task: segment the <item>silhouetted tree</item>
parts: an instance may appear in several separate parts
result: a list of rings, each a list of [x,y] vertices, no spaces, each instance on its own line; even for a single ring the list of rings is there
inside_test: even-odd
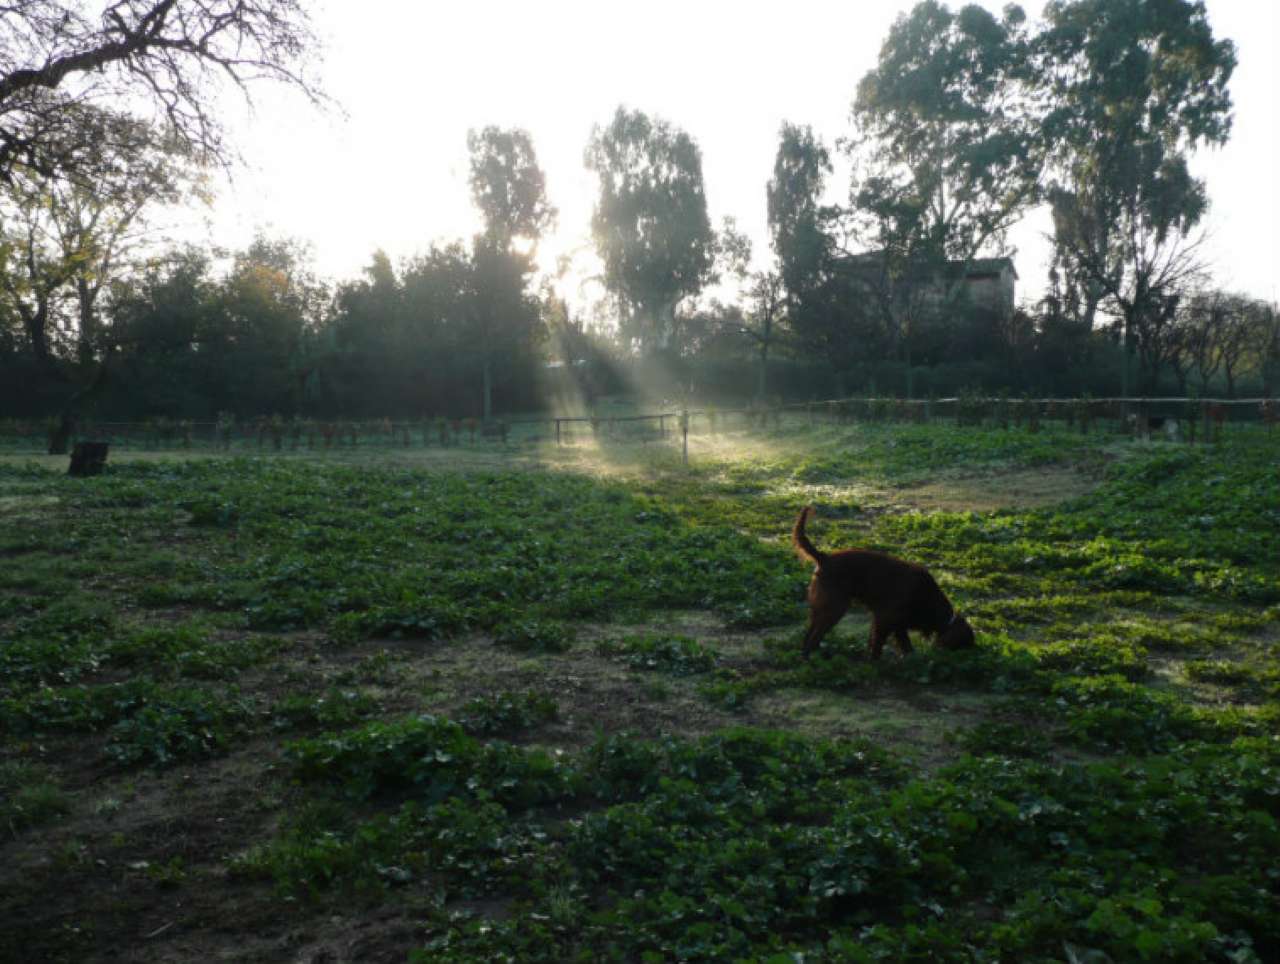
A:
[[[699,293],[711,275],[716,241],[707,213],[700,148],[687,133],[660,119],[619,107],[608,127],[595,129],[585,155],[586,166],[599,178],[599,190],[592,220],[593,237],[604,266],[604,284],[617,301],[622,338],[649,354],[670,349],[675,328],[675,313],[681,300]]]
[[[1049,194],[1054,213],[1056,260],[1064,284],[1080,290],[1075,300],[1089,323],[1097,306],[1104,305],[1120,322],[1123,346],[1122,393],[1129,392],[1129,355],[1142,326],[1158,324],[1197,269],[1192,233],[1208,206],[1203,184],[1187,169],[1186,152],[1198,145],[1225,143],[1231,124],[1231,100],[1226,86],[1235,66],[1235,51],[1230,41],[1215,41],[1202,3],[1181,0],[1055,0],[1045,7],[1047,25],[1036,41],[1036,72],[1051,95],[1040,129],[1050,156]]]
[[[555,223],[556,211],[547,201],[544,177],[527,131],[489,127],[467,135],[471,158],[470,178],[473,200],[484,218],[484,232],[473,241],[472,257],[474,273],[470,308],[472,350],[479,356],[482,379],[482,410],[484,418],[491,418],[494,369],[500,360],[529,355],[541,333],[540,303],[528,289],[538,240]]]
[[[1028,74],[1025,16],[1020,7],[1010,4],[1001,20],[974,4],[955,13],[933,0],[925,0],[896,21],[881,49],[877,65],[860,81],[852,113],[858,131],[846,145],[859,167],[851,195],[855,235],[867,249],[860,268],[907,368],[909,396],[913,330],[937,314],[938,302],[954,304],[963,288],[967,264],[987,247],[1002,247],[1006,233],[1036,199],[1040,158],[1026,82]]]

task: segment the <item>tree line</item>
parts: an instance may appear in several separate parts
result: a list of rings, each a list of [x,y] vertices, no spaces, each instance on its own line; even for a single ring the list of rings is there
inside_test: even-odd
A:
[[[108,4],[96,21],[78,3],[31,0],[7,8],[0,47],[0,407],[9,414],[212,417],[217,413],[474,415],[539,406],[551,362],[585,399],[623,386],[636,369],[663,373],[662,390],[743,396],[881,393],[915,396],[977,388],[1059,394],[1273,390],[1280,373],[1280,324],[1274,304],[1215,288],[1199,255],[1208,192],[1186,163],[1194,149],[1225,143],[1230,133],[1234,45],[1212,35],[1202,3],[1188,0],[1053,0],[1035,25],[1016,4],[999,13],[925,0],[897,19],[853,97],[850,129],[830,144],[811,128],[784,122],[764,195],[770,236],[764,268],[731,218],[711,224],[697,139],[671,122],[625,106],[593,130],[583,156],[598,185],[591,225],[603,298],[572,309],[537,267],[537,248],[558,218],[529,132],[491,127],[469,133],[469,188],[483,227],[472,239],[435,243],[397,265],[379,251],[358,279],[318,279],[302,242],[261,237],[240,253],[167,244],[155,230],[166,209],[210,197],[210,173],[233,159],[207,96],[220,75],[247,91],[264,76],[325,101],[307,71],[313,40],[303,7],[294,0],[130,0]],[[1009,254],[1008,231],[1042,204],[1053,213],[1053,257],[1044,297],[1035,306],[980,302],[967,282],[979,267]],[[121,90],[143,107],[121,110]]]

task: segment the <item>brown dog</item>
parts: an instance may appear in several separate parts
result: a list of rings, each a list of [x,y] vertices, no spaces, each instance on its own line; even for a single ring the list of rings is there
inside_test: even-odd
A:
[[[879,659],[887,636],[892,635],[903,655],[912,651],[908,630],[916,630],[935,635],[937,647],[959,649],[975,646],[973,630],[966,620],[958,614],[926,568],[877,551],[854,549],[825,554],[814,547],[805,534],[805,524],[812,507],[803,508],[793,528],[793,543],[798,552],[817,565],[808,590],[809,619],[802,652],[806,659],[828,631],[836,625],[856,599],[871,611],[870,656]]]

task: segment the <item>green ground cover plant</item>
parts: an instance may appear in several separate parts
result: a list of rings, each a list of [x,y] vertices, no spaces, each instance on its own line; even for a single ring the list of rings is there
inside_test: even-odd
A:
[[[618,661],[632,669],[659,672],[679,676],[706,673],[715,668],[718,654],[712,649],[686,636],[655,634],[627,635],[617,640],[603,640],[595,647],[598,654]]]
[[[0,959],[88,960],[139,941],[168,922],[146,917],[161,895],[183,905],[155,948],[168,960],[224,940],[247,960],[294,960],[365,932],[369,960],[1049,960],[1270,961],[1280,954],[1280,685],[1280,442],[1260,430],[1238,429],[1216,446],[1137,444],[1106,436],[924,425],[856,425],[719,434],[687,469],[659,446],[545,453],[425,469],[402,459],[210,459],[113,463],[105,476],[80,480],[0,461],[0,847]],[[812,533],[820,547],[872,546],[926,563],[980,635],[975,651],[866,659],[866,616],[852,612],[808,662],[799,656],[808,568],[789,550],[789,528],[803,503],[819,506]],[[921,505],[918,488],[974,479],[996,491],[1009,472],[1087,479],[1064,499],[975,509]],[[228,938],[225,907],[253,923]]]

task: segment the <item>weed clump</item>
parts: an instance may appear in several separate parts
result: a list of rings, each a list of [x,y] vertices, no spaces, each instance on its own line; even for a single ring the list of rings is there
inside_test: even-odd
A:
[[[564,653],[572,648],[574,636],[572,629],[562,622],[532,618],[505,621],[494,629],[493,636],[496,643],[522,652],[537,653]]]
[[[555,701],[544,695],[532,692],[517,693],[506,691],[490,696],[474,698],[462,706],[458,720],[467,733],[477,736],[511,735],[559,719],[559,710]]]
[[[718,657],[716,651],[686,636],[656,634],[629,635],[617,641],[603,640],[596,647],[597,654],[618,660],[632,669],[665,673],[677,676],[696,675],[709,672],[715,668]]]

